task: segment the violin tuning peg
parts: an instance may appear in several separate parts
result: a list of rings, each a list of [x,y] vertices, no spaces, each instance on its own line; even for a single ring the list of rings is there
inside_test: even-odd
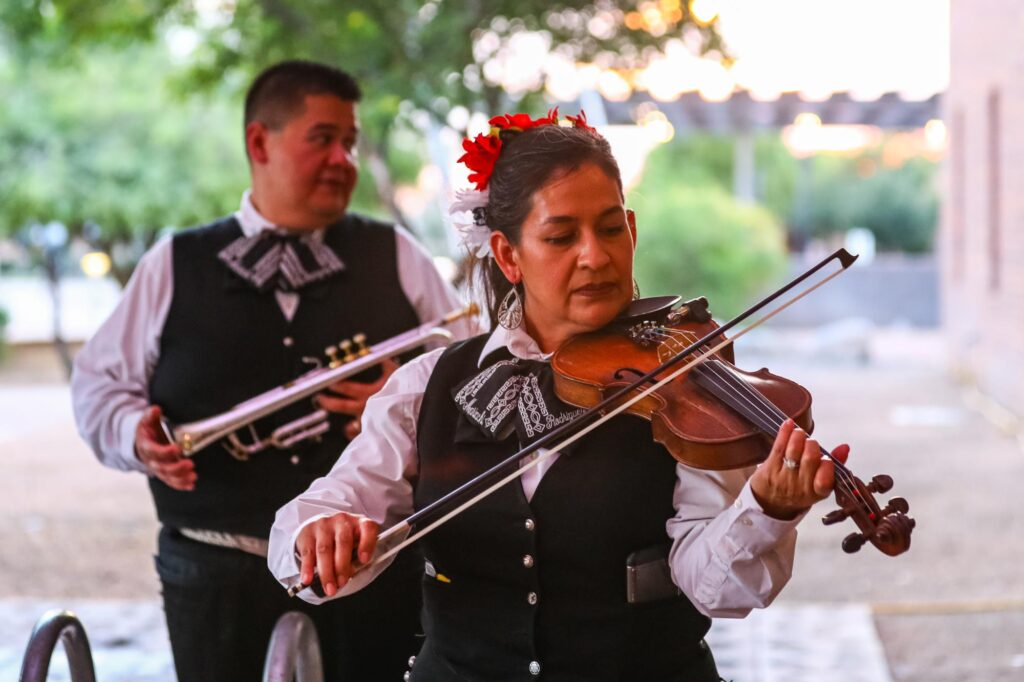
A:
[[[825,515],[822,519],[822,523],[825,525],[831,525],[842,522],[850,515],[845,509],[837,509]]]
[[[846,553],[851,554],[856,552],[866,543],[866,538],[863,534],[857,533],[851,533],[842,541],[842,548]]]
[[[908,514],[909,510],[909,504],[905,498],[899,497],[895,497],[890,500],[887,506],[883,511],[883,515],[888,515],[894,513]]]
[[[871,481],[867,486],[868,490],[872,493],[885,493],[892,489],[893,485],[893,480],[891,476],[882,474],[874,476]]]

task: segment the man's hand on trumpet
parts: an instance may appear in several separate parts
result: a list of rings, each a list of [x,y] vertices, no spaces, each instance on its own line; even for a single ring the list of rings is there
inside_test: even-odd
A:
[[[318,405],[323,409],[332,412],[351,416],[353,418],[345,425],[345,435],[351,441],[361,432],[361,417],[368,399],[381,389],[399,365],[396,360],[389,358],[381,362],[382,375],[375,381],[367,383],[348,380],[343,380],[331,385],[328,393],[320,393],[317,398]]]
[[[136,457],[145,465],[150,475],[154,476],[176,490],[189,491],[194,490],[197,477],[193,460],[183,457],[180,446],[168,442],[161,424],[161,409],[157,406],[150,406],[143,415],[136,429],[135,442]]]

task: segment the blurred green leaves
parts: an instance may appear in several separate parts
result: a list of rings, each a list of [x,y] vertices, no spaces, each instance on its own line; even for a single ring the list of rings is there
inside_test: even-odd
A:
[[[526,30],[540,32],[553,50],[576,62],[596,62],[603,68],[633,69],[643,65],[670,40],[682,37],[697,51],[725,53],[715,26],[699,24],[690,15],[686,1],[671,11],[661,9],[658,30],[638,25],[636,18],[660,6],[656,3],[620,0],[463,0],[361,0],[357,3],[332,0],[231,0],[200,2],[193,0],[128,0],[112,3],[101,0],[10,0],[0,8],[0,25],[6,28],[11,44],[22,55],[43,56],[52,64],[58,55],[71,55],[103,43],[121,46],[164,37],[170,32],[191,31],[197,42],[180,85],[191,89],[215,87],[227,78],[243,83],[266,66],[285,58],[307,58],[327,61],[350,71],[363,85],[367,93],[364,124],[373,138],[384,139],[398,117],[401,102],[443,121],[452,107],[459,105],[494,113],[501,104],[535,97],[543,83],[511,96],[482,76],[482,64]],[[546,109],[535,100],[522,105]]]
[[[681,144],[659,148],[650,157],[641,183],[631,192],[627,203],[637,213],[638,239],[636,258],[636,277],[643,295],[677,294],[687,298],[707,296],[716,317],[727,317],[745,308],[766,283],[779,276],[784,271],[786,250],[783,226],[774,215],[762,207],[740,204],[719,184],[704,177],[704,159],[688,154]]]
[[[247,181],[239,121],[243,93],[250,79],[263,68],[285,58],[310,58],[339,65],[359,78],[366,95],[359,111],[364,132],[364,174],[353,203],[356,208],[376,207],[402,220],[394,196],[395,183],[414,180],[424,161],[423,130],[443,123],[456,105],[490,114],[509,108],[544,110],[543,81],[512,95],[484,77],[484,63],[525,31],[540,31],[550,48],[573,60],[620,68],[637,67],[672,39],[683,36],[694,49],[723,51],[715,27],[696,24],[683,2],[660,32],[647,30],[626,20],[641,2],[512,0],[362,0],[358,3],[325,0],[9,0],[0,4],[0,93],[6,102],[0,113],[0,233],[11,233],[32,222],[62,221],[77,235],[87,223],[97,226],[102,240],[151,240],[159,229],[203,222],[233,209]]]
[[[872,153],[855,160],[832,157],[814,159],[812,192],[810,199],[810,223],[812,236],[826,237],[853,227],[866,227],[874,233],[879,251],[925,252],[931,250],[938,218],[939,198],[935,185],[936,165],[923,158],[911,159],[901,164],[888,166],[883,163],[880,154]]]
[[[931,249],[937,222],[939,201],[935,186],[937,164],[921,157],[885,163],[885,145],[855,156],[819,155],[801,160],[792,157],[777,135],[763,134],[755,139],[757,206],[741,204],[732,196],[734,137],[696,134],[658,148],[648,160],[641,183],[629,194],[628,203],[636,211],[638,225],[637,278],[644,295],[677,294],[687,297],[707,295],[717,316],[733,314],[784,273],[787,242],[813,238],[840,242],[849,228],[866,227],[874,233],[879,251],[925,252]]]
[[[69,68],[53,70],[38,61],[8,61],[0,69],[0,88],[5,94],[5,106],[0,112],[0,228],[0,233],[11,233],[31,222],[58,220],[76,232],[87,222],[97,225],[101,240],[125,239],[138,232],[150,236],[166,226],[185,225],[209,219],[234,207],[247,180],[237,108],[231,101],[195,98],[182,101],[169,93],[163,83],[171,69],[160,50],[144,45],[122,50],[96,50],[88,60]]]

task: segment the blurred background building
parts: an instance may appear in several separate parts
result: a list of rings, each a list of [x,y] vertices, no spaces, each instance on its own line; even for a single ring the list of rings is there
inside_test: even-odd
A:
[[[1024,67],[1024,5],[1013,0],[953,1],[950,84],[944,102],[945,119],[949,122],[950,138],[943,180],[944,187],[941,238],[943,324],[951,344],[952,361],[962,376],[992,400],[987,409],[1009,430],[1021,433],[1020,420],[1024,415],[1024,201],[1019,184],[1024,178],[1024,130],[1019,123],[1024,115],[1024,83],[1020,76]]]

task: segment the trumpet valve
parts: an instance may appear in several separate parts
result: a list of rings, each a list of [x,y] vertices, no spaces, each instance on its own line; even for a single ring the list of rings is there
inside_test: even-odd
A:
[[[357,355],[362,356],[366,355],[370,353],[370,351],[366,345],[366,337],[364,333],[360,333],[354,336],[353,341],[358,345]]]
[[[328,346],[324,352],[328,356],[330,360],[329,365],[332,368],[336,367],[342,364],[342,360],[337,357],[338,352],[338,348],[335,346]]]
[[[344,340],[339,343],[340,348],[345,354],[341,362],[350,362],[358,356],[353,351],[353,343],[349,340]]]

